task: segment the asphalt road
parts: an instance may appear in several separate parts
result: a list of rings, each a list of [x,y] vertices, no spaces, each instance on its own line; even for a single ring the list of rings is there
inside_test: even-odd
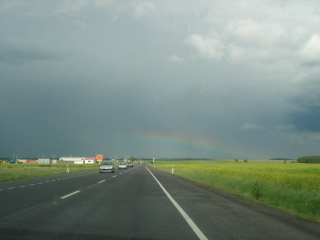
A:
[[[148,239],[283,239],[295,240],[320,239],[320,225],[306,222],[278,211],[267,208],[260,205],[248,203],[230,195],[221,193],[193,183],[183,180],[178,177],[141,164],[127,170],[118,170],[114,173],[106,173],[100,174],[96,171],[73,173],[33,179],[0,183],[0,239]]]

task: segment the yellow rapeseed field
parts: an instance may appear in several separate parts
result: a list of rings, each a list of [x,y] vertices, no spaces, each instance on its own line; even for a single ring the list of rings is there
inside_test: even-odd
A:
[[[295,189],[306,190],[313,190],[317,191],[320,190],[320,164],[286,163],[287,164],[271,163],[247,163],[225,162],[219,164],[211,163],[198,163],[195,161],[191,162],[186,162],[182,164],[178,162],[165,163],[167,162],[157,163],[157,168],[170,169],[173,163],[177,174],[180,171],[199,174],[200,175],[216,176],[224,178],[252,179],[290,187]]]

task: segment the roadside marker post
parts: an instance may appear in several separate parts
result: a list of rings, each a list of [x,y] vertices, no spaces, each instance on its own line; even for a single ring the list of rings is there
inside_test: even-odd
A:
[[[69,173],[69,169],[67,164],[67,173]]]
[[[172,165],[172,174],[174,174],[174,165]]]

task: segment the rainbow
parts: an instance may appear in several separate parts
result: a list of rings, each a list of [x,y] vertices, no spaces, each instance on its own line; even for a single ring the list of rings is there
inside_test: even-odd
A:
[[[161,132],[163,133],[155,132],[145,132],[143,133],[132,133],[128,135],[119,134],[116,138],[121,142],[130,142],[134,141],[145,145],[162,147],[166,147],[178,149],[184,149],[193,150],[196,152],[203,151],[204,155],[212,154],[212,158],[217,158],[213,155],[218,155],[220,159],[222,155],[226,158],[263,158],[263,156],[254,153],[248,154],[248,152],[230,145],[224,144],[220,142],[215,139],[208,138],[195,136],[189,137],[191,136],[184,135],[177,133]]]

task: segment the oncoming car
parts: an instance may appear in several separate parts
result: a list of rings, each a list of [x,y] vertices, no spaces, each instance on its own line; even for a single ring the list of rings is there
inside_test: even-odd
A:
[[[127,166],[129,167],[133,167],[133,163],[131,162],[127,162]]]
[[[99,170],[100,173],[106,172],[110,172],[114,173],[115,168],[113,163],[111,162],[105,162],[101,163]]]
[[[121,169],[127,169],[128,166],[126,162],[123,162],[119,163],[118,169],[120,170]]]

